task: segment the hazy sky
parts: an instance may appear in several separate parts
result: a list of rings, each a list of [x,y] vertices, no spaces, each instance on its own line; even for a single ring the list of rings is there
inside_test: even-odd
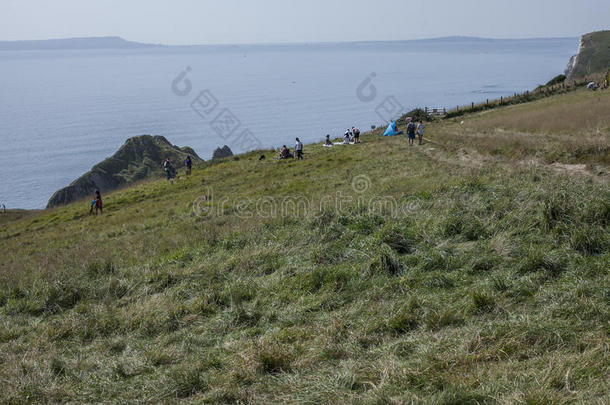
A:
[[[133,41],[174,44],[241,43],[270,42],[302,42],[411,39],[458,35],[505,38],[578,36],[587,32],[610,28],[610,0],[301,0],[36,0],[0,0],[0,40],[39,39],[72,37],[117,35]]]

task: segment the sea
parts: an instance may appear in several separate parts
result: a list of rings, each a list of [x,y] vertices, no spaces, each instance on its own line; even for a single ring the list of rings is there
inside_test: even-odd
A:
[[[413,41],[260,45],[161,47],[139,49],[0,51],[0,204],[10,208],[41,209],[55,191],[69,184],[97,163],[110,156],[130,137],[144,134],[161,135],[177,146],[192,146],[203,159],[210,159],[215,148],[227,144],[235,153],[294,144],[296,136],[306,144],[320,141],[328,134],[337,138],[354,125],[363,131],[383,125],[415,107],[449,109],[530,90],[561,73],[578,47],[579,38],[504,40],[469,38],[445,38]]]

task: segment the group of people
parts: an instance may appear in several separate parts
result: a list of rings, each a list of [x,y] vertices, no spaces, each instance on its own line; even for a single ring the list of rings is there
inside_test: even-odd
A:
[[[345,144],[352,143],[359,143],[360,141],[360,130],[355,127],[351,127],[353,128],[347,130],[344,135],[344,139],[343,143]]]
[[[169,157],[164,161],[163,166],[167,180],[172,184],[174,179],[176,175],[176,171],[173,165],[172,161]],[[185,173],[187,177],[191,174],[192,164],[192,158],[188,154],[184,162],[185,168]]]
[[[99,190],[95,190],[94,195],[94,197],[91,202],[89,214],[92,215],[95,208],[95,215],[98,215],[98,211],[100,215],[103,214],[103,206],[101,194]]]
[[[343,144],[351,144],[360,143],[360,130],[355,127],[350,128],[352,129],[347,129],[343,136]],[[326,146],[333,146],[334,144],[330,138],[330,134],[327,134],[324,144]]]
[[[412,146],[414,143],[417,132],[417,134],[419,145],[422,145],[423,143],[424,127],[423,120],[420,120],[416,126],[411,117],[407,117],[405,120],[408,139],[408,143]]]
[[[291,153],[289,148],[285,145],[284,144],[280,150],[279,159],[286,159],[297,158],[298,160],[302,160],[303,158],[303,144],[299,138],[296,138],[296,142],[294,148],[295,154]]]
[[[95,214],[103,214],[103,206],[102,199],[100,191],[96,189],[94,193],[94,196],[91,202],[89,214],[93,214],[95,209]],[[173,179],[175,176],[177,174],[172,161],[168,156],[163,163],[163,168],[166,175],[167,180],[173,184]],[[192,167],[192,158],[188,154],[184,162],[185,168],[185,173],[188,177],[191,173]]]
[[[597,83],[593,81],[587,84],[587,88],[590,90],[594,91],[601,88],[603,90],[608,89],[610,86],[610,69],[606,74],[603,81],[599,83]]]

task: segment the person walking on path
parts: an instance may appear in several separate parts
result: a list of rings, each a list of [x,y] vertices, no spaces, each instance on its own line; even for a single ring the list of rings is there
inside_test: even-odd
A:
[[[296,156],[297,159],[302,160],[303,158],[303,144],[300,140],[299,138],[296,138],[295,150]]]
[[[415,137],[415,125],[409,118],[409,121],[407,125],[407,128],[408,142],[410,146],[413,146]]]
[[[420,120],[419,124],[417,126],[417,131],[418,135],[419,145],[422,145],[423,143],[424,127],[423,120]]]
[[[192,167],[192,161],[190,155],[187,155],[185,162],[186,170],[186,176],[190,176]]]

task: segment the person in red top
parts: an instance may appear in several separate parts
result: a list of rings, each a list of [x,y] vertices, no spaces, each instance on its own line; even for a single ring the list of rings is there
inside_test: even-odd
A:
[[[99,190],[96,190],[95,195],[95,211],[97,216],[99,210],[100,215],[101,214],[103,214],[103,205],[101,195]]]

